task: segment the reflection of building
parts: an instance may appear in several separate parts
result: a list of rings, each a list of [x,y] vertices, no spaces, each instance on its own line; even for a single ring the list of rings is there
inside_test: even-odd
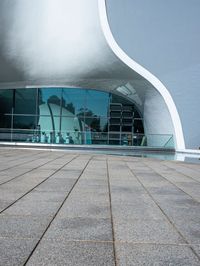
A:
[[[95,90],[63,88],[35,88],[31,89],[9,89],[0,91],[1,117],[1,140],[7,140],[63,144],[105,144],[128,145],[141,144],[141,142],[135,143],[135,137],[141,138],[144,133],[142,118],[136,106],[131,102],[119,96],[109,93]],[[5,130],[8,131],[5,136]]]
[[[60,110],[60,106],[51,103],[49,104],[41,104],[39,107],[39,119],[38,124],[40,127],[40,135],[45,135],[47,139],[43,142],[47,142],[50,143],[54,140],[54,142],[58,143],[77,144],[82,144],[81,134],[78,132],[82,132],[82,122],[73,114],[61,106],[62,110]],[[60,116],[60,111],[62,112],[62,116]],[[50,139],[50,135],[53,138],[53,139]],[[52,136],[49,134],[53,134]]]
[[[0,36],[1,40],[0,53],[0,140],[57,143],[127,145],[158,147],[173,147],[184,150],[185,146],[181,122],[176,106],[166,87],[152,74],[132,60],[118,47],[110,31],[106,13],[106,0],[78,0],[74,1],[68,0],[47,1],[36,0],[32,1],[18,0],[11,2],[2,0],[0,4],[0,13],[1,23]],[[70,11],[70,16],[66,15],[66,10]],[[72,13],[76,19],[72,20]],[[36,10],[40,10],[39,14]]]

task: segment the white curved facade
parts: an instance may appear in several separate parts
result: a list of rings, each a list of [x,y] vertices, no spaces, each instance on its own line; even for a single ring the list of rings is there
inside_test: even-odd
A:
[[[106,9],[106,0],[59,0],[55,1],[51,0],[36,0],[32,1],[22,0],[2,0],[0,4],[0,21],[2,26],[0,30],[1,39],[0,52],[1,59],[0,68],[0,89],[17,88],[46,87],[67,87],[90,88],[97,89],[118,94],[130,100],[135,104],[142,114],[144,119],[144,127],[146,135],[170,134],[174,136],[174,140],[176,149],[185,149],[184,137],[180,118],[175,104],[167,88],[154,75],[130,58],[119,48],[114,39],[109,26]],[[155,140],[149,138],[148,143],[154,145]]]
[[[198,149],[200,145],[200,119],[199,115],[200,109],[199,101],[200,97],[200,55],[199,51],[200,43],[199,31],[200,19],[199,15],[200,9],[200,2],[197,0],[186,1],[176,0],[162,1],[128,0],[123,2],[111,0],[107,2],[107,8],[110,25],[115,38],[120,45],[131,57],[161,80],[170,93],[175,103],[178,110],[182,125],[186,148]]]

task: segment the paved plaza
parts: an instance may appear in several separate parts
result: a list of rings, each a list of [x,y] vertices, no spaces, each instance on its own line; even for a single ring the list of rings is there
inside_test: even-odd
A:
[[[119,265],[171,265],[189,266],[194,265],[200,265],[200,164],[194,164],[179,162],[123,156],[116,156],[87,153],[0,148],[0,265],[29,265],[33,266],[42,265],[78,265],[82,266]]]

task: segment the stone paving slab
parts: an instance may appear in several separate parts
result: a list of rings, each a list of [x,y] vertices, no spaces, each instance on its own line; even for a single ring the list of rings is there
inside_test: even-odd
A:
[[[115,238],[117,242],[118,241],[146,243],[169,244],[182,244],[186,242],[184,240],[171,224],[167,221],[156,219],[126,219],[124,216],[124,219],[116,217],[114,217]]]
[[[49,221],[49,217],[41,216],[43,217],[33,216],[26,216],[22,215],[2,215],[0,221],[0,237],[19,238],[25,238],[23,239],[32,238],[39,238],[47,226]]]
[[[36,239],[28,239],[12,238],[14,237],[8,238],[1,238],[0,236],[0,266],[14,266],[23,265],[34,248],[38,240]]]
[[[33,191],[22,198],[22,202],[23,200],[27,200],[31,202],[37,202],[37,203],[39,206],[40,202],[61,202],[64,198],[66,194],[65,192],[61,192],[47,191],[37,191],[35,190]]]
[[[56,266],[70,266],[74,265],[81,266],[92,266],[96,265],[101,266],[114,266],[115,264],[114,262],[113,247],[112,243],[98,242],[84,242],[86,241],[78,242],[64,242],[58,241],[60,242],[53,241],[43,240],[38,247],[26,265],[31,266],[41,266],[45,265],[52,266],[58,265]]]
[[[156,160],[157,159],[106,155],[60,151],[46,151],[6,149],[0,149],[0,266],[11,265],[19,266],[24,265],[91,265],[95,266],[104,265],[153,265],[169,266],[174,265],[200,265],[200,165],[188,163]]]
[[[192,245],[192,247],[198,255],[199,257],[200,255],[200,244],[198,245],[197,243],[196,245]]]
[[[89,202],[74,202],[74,200],[72,204],[70,201],[70,204],[65,207],[62,208],[59,213],[62,217],[81,217],[102,218],[106,218],[110,217],[110,209],[109,205],[103,203],[93,202],[95,203]]]
[[[197,257],[193,253],[190,247],[182,245],[163,245],[141,244],[117,244],[117,251],[116,253],[118,265],[125,266],[147,266],[152,265],[152,266],[156,265],[161,266],[190,266],[199,266],[199,261]]]
[[[81,217],[67,218],[60,218],[56,219],[55,219],[50,228],[45,235],[44,239],[46,238],[55,239],[59,241],[62,240],[66,240],[70,241],[77,240],[82,240],[86,241],[90,240],[97,241],[112,241],[112,233],[111,220],[107,218],[108,219],[102,218]]]
[[[38,204],[38,201],[28,200],[21,200],[17,202],[9,208],[3,212],[4,214],[9,215],[22,215],[26,216],[29,215],[33,216],[37,215],[46,216],[53,216],[58,208],[59,206],[59,202],[51,202],[49,205],[49,202],[45,201],[40,201]]]

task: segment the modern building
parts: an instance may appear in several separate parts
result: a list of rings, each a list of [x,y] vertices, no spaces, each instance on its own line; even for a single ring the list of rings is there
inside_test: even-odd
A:
[[[189,29],[193,29],[190,37],[196,36],[198,30],[194,23],[198,21],[196,9],[200,7],[198,1],[192,0],[190,7],[195,19],[186,27],[187,22],[183,20],[184,16],[180,14],[179,7],[175,4],[171,17],[163,22],[161,15],[164,11],[158,0],[150,4],[145,1],[127,0],[123,1],[89,0],[14,0],[1,0],[0,7],[0,142],[18,142],[54,144],[95,145],[112,145],[135,146],[157,148],[173,148],[177,150],[184,150],[188,148],[197,149],[200,145],[200,118],[196,115],[200,112],[199,101],[200,97],[199,80],[200,55],[190,50],[191,57],[184,61],[185,54],[184,47]],[[172,60],[168,59],[170,48],[164,49],[158,41],[163,38],[164,33],[171,46],[177,48],[177,54],[182,53],[183,60],[177,63],[178,57]],[[123,24],[130,37],[135,33],[132,45],[123,37]],[[181,24],[182,33],[175,35],[172,22],[173,19],[178,21],[175,29]],[[166,7],[166,12],[172,9],[167,6],[173,4],[171,0],[161,4]],[[119,47],[121,42],[132,58]],[[187,4],[177,0],[184,11]],[[190,88],[185,89],[181,77]],[[150,49],[155,41],[157,45],[155,49]],[[167,23],[170,23],[171,31],[167,30]],[[162,61],[163,53],[168,60]],[[113,33],[118,38],[118,45],[114,37]],[[130,11],[132,16],[126,16]],[[200,38],[195,37],[198,43]],[[158,10],[161,14],[157,15]]]

